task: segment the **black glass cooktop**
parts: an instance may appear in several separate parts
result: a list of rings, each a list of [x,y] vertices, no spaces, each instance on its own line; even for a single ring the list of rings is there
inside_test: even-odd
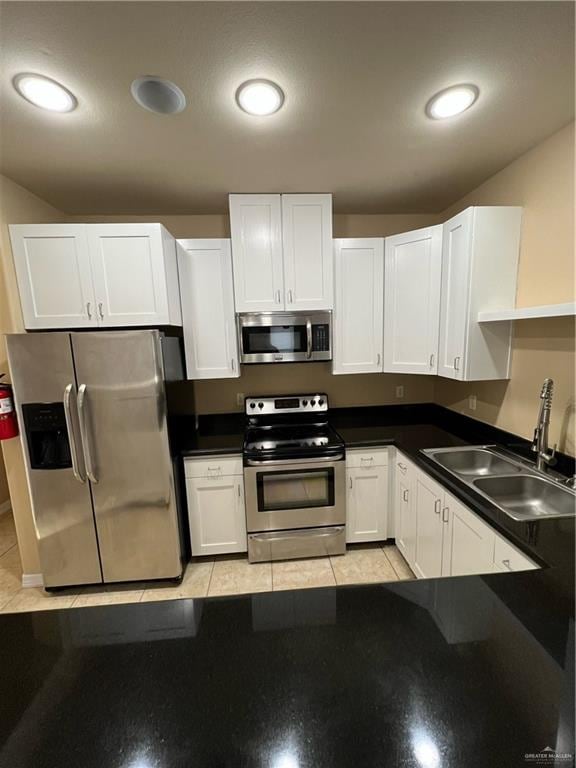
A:
[[[327,424],[317,425],[305,424],[296,424],[292,425],[280,425],[250,428],[245,432],[244,453],[247,457],[270,458],[281,458],[286,456],[301,457],[319,454],[319,458],[343,450],[344,444],[339,435]]]

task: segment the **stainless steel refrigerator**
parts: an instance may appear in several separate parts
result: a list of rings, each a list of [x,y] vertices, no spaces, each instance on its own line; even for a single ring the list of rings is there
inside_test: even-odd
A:
[[[154,329],[112,332],[57,332],[8,335],[7,346],[44,582],[47,587],[180,577],[182,571],[181,541],[174,475],[167,433],[165,382],[169,368],[178,368],[178,338],[169,338]]]

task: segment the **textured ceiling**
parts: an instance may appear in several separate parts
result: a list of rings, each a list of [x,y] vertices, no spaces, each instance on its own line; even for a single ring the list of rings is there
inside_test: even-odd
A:
[[[301,3],[10,2],[1,4],[1,80],[0,165],[2,172],[68,213],[209,213],[227,210],[227,192],[333,191],[337,212],[390,212],[439,211],[573,118],[574,6],[571,2],[375,2]],[[79,97],[79,108],[68,116],[44,113],[17,97],[9,82],[19,71],[40,71],[64,83]],[[130,81],[146,73],[171,78],[185,91],[189,107],[180,115],[164,116],[145,112],[130,99]],[[272,118],[250,118],[236,108],[233,95],[240,81],[263,76],[280,82],[287,95],[284,109]],[[432,93],[457,82],[475,82],[482,92],[477,106],[452,121],[434,122],[425,117],[424,105]]]

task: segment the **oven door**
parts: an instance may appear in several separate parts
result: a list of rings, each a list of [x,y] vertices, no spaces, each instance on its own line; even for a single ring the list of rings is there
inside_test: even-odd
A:
[[[251,532],[306,528],[345,524],[346,517],[345,498],[345,460],[341,457],[332,459],[313,460],[307,459],[295,459],[288,461],[270,461],[260,462],[248,460],[244,470],[247,531]]]
[[[298,362],[325,360],[331,360],[331,316],[328,312],[311,314],[263,313],[248,313],[238,315],[238,331],[241,363]]]

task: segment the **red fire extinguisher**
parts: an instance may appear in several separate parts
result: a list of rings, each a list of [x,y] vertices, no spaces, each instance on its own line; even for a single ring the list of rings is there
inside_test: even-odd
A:
[[[6,440],[14,437],[18,435],[18,427],[11,388],[8,384],[0,382],[0,440]],[[0,379],[4,378],[4,374],[0,374]]]

